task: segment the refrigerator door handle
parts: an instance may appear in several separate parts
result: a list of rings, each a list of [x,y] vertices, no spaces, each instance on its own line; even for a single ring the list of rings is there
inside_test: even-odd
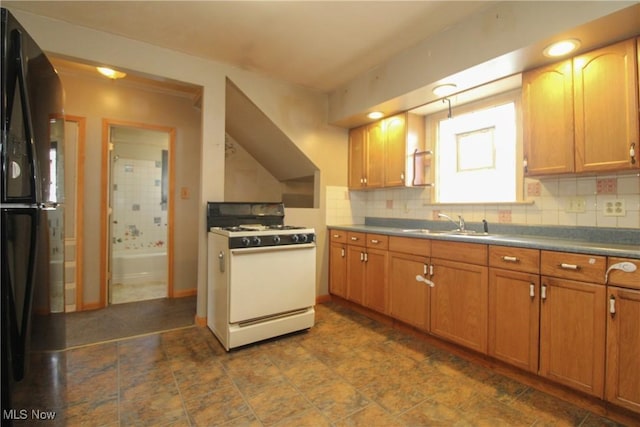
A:
[[[59,203],[55,202],[43,202],[45,203],[40,203],[39,206],[41,210],[56,210],[59,205]]]
[[[29,178],[31,194],[34,203],[40,202],[41,194],[39,186],[38,167],[34,143],[34,135],[29,96],[26,80],[26,75],[24,66],[25,62],[23,57],[22,34],[18,29],[11,32],[12,46],[14,50],[13,60],[15,60],[18,87],[21,100],[23,119],[23,124],[31,169]]]

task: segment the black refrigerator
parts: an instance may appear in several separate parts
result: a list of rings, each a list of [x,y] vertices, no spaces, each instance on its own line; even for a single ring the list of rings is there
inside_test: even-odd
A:
[[[1,8],[1,79],[1,122],[2,130],[0,151],[1,171],[0,175],[1,239],[1,339],[2,425],[10,425],[15,421],[26,420],[34,409],[45,409],[54,403],[40,393],[34,393],[33,384],[55,383],[58,373],[50,351],[63,349],[65,344],[64,311],[64,250],[63,229],[64,225],[63,138],[63,92],[59,78],[50,62],[34,41],[8,10]]]

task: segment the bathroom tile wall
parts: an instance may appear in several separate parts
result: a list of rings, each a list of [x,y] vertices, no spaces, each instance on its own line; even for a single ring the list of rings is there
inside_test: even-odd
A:
[[[113,173],[114,181],[114,198],[113,251],[152,251],[158,249],[165,251],[167,227],[167,212],[161,202],[161,185],[162,173],[161,162],[148,160],[120,158],[116,162]]]
[[[366,217],[421,219],[438,219],[437,214],[463,215],[466,221],[478,222],[485,218],[490,223],[507,223],[529,225],[555,225],[628,228],[640,228],[640,174],[578,177],[576,176],[538,179],[525,178],[524,189],[526,202],[514,204],[429,204],[430,188],[412,188],[382,189],[366,191],[349,191],[347,187],[336,186],[327,188],[327,225],[350,224],[363,224]]]

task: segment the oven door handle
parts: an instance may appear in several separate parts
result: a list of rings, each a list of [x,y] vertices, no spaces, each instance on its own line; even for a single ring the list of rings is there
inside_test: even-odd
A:
[[[307,243],[305,244],[296,244],[276,246],[271,246],[255,247],[245,248],[231,249],[231,254],[233,255],[252,254],[264,252],[283,251],[295,250],[302,249],[311,249],[316,248],[316,243]]]

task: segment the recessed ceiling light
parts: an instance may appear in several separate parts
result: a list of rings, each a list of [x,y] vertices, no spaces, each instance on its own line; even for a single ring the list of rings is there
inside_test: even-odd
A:
[[[110,68],[104,67],[96,67],[98,71],[99,72],[103,75],[111,79],[118,79],[126,77],[126,73],[118,71],[115,70]]]
[[[448,83],[449,84],[444,84],[436,86],[433,90],[433,92],[436,96],[441,97],[447,96],[453,94],[457,89],[457,85]]]
[[[377,111],[374,111],[367,114],[367,117],[371,119],[379,119],[383,117],[385,115],[381,112]]]
[[[580,45],[580,41],[576,39],[567,39],[552,44],[546,47],[543,52],[545,56],[552,57],[557,57],[565,55],[577,49]]]

